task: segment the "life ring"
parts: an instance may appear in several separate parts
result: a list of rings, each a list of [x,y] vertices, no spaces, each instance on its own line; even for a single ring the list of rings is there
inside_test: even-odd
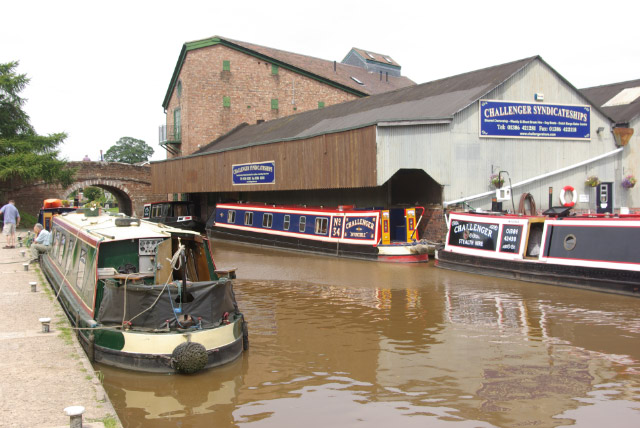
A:
[[[568,185],[564,187],[563,187],[561,191],[560,192],[560,201],[564,207],[573,207],[575,204],[576,195],[575,190],[572,186]],[[572,196],[572,200],[568,203],[565,199],[565,196],[566,192],[571,192]]]

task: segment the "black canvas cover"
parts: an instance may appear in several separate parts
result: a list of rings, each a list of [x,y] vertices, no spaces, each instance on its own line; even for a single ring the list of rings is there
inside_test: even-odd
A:
[[[187,291],[190,296],[187,302],[182,303],[182,311],[174,315],[174,308],[180,308],[178,288],[176,284],[170,284],[165,287],[161,285],[126,285],[126,313],[124,312],[125,304],[125,289],[124,285],[105,284],[103,296],[98,314],[97,321],[105,325],[122,325],[123,321],[131,321],[132,327],[155,329],[161,329],[166,328],[168,319],[172,327],[177,325],[176,317],[184,325],[184,316],[188,314],[197,324],[198,316],[202,318],[202,327],[211,327],[220,323],[226,311],[231,316],[238,311],[231,280],[226,279],[215,281],[188,283]],[[157,302],[152,308],[143,313],[142,312],[152,306],[157,298]]]

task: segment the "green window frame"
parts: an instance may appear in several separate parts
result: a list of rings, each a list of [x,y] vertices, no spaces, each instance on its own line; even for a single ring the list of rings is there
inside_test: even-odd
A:
[[[180,141],[181,137],[181,110],[180,108],[176,108],[175,110],[174,108],[174,136],[176,141]]]
[[[230,60],[223,60],[223,71],[230,71]]]
[[[279,106],[278,99],[271,99],[271,109],[274,110],[278,110],[279,108]]]
[[[323,109],[325,106],[325,102],[323,101],[318,101],[318,109]]]
[[[279,66],[274,64],[272,64],[271,67],[271,75],[278,75],[279,70]]]
[[[230,103],[230,97],[228,96],[223,96],[223,107],[226,108],[230,108],[231,104]]]

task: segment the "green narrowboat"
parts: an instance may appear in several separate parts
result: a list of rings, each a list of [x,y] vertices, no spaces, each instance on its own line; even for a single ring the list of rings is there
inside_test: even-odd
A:
[[[235,299],[231,279],[216,270],[209,241],[198,233],[122,216],[102,215],[96,211],[80,211],[54,216],[52,223],[52,247],[40,260],[41,267],[57,296],[90,360],[121,368],[158,373],[190,373],[224,364],[238,358],[248,346],[247,325]]]

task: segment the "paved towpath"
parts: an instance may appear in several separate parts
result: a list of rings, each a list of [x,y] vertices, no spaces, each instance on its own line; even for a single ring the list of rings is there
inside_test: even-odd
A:
[[[121,427],[120,422],[96,374],[72,331],[65,315],[37,264],[32,264],[26,272],[23,265],[28,262],[29,252],[26,248],[2,249],[6,241],[4,235],[0,240],[0,427],[32,427],[45,428],[69,426],[69,417],[64,414],[64,407],[79,405],[86,408],[83,418],[84,427]],[[49,333],[42,333],[40,317],[48,317],[52,319]],[[37,291],[32,293],[30,283],[37,281]],[[25,234],[26,230],[19,230],[19,236]],[[26,255],[21,254],[26,249]]]

